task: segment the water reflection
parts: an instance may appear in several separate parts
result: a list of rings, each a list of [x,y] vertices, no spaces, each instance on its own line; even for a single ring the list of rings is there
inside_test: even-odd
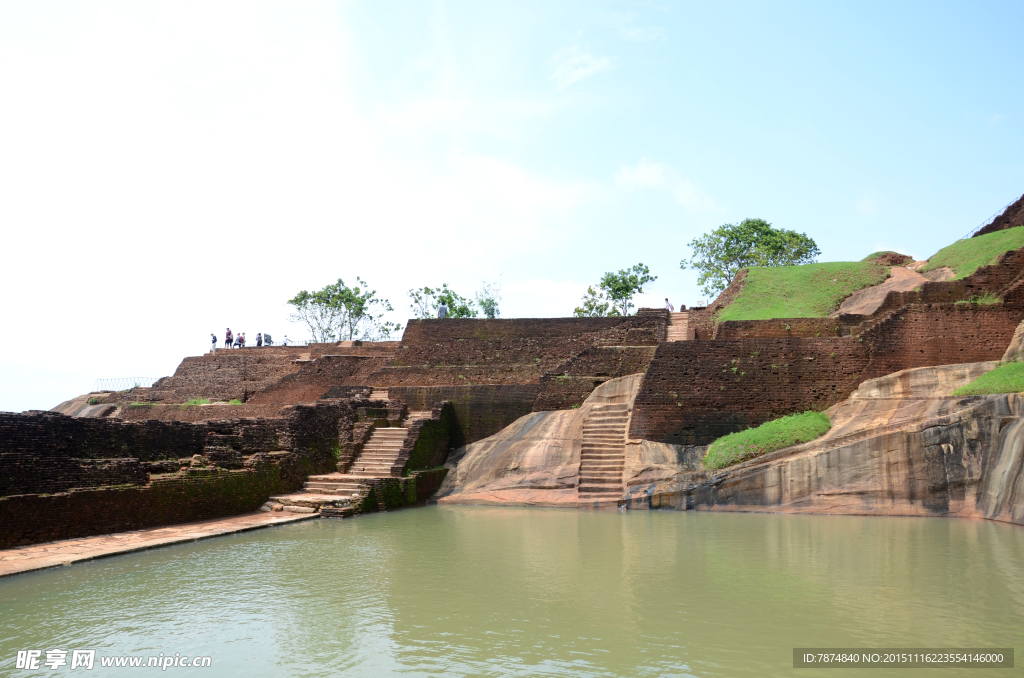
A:
[[[650,512],[597,512],[479,507],[443,507],[374,515],[346,521],[315,521],[215,539],[0,580],[0,674],[12,670],[17,649],[94,648],[101,654],[212,654],[217,675],[291,675],[698,676],[825,675],[814,670],[790,668],[793,646],[1024,646],[1024,529],[986,522],[959,520]],[[967,675],[972,669],[947,669],[943,675]]]

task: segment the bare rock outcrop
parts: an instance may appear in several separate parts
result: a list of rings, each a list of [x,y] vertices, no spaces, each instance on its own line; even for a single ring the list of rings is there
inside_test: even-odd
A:
[[[450,470],[436,496],[438,503],[547,505],[552,506],[575,506],[579,500],[577,489],[579,481],[584,420],[596,405],[627,404],[631,407],[643,375],[637,374],[607,381],[596,389],[578,409],[531,413],[520,418],[497,434],[453,451],[446,465]],[[624,485],[672,479],[682,471],[699,467],[699,457],[690,448],[631,439],[625,446]]]
[[[951,391],[993,368],[999,363],[990,362],[911,369],[864,382],[850,398],[830,409],[834,427],[824,437],[719,471],[679,473],[674,479],[630,488],[628,502],[629,507],[806,513],[939,516],[975,517],[1024,524],[1024,401],[1019,394],[954,397]]]

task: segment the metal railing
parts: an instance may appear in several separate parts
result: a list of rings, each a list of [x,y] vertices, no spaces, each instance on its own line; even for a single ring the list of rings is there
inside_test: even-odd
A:
[[[1005,212],[1010,206],[1016,202],[1020,198],[1016,198],[1008,203],[1006,205],[980,224],[974,228],[959,240],[962,240],[973,236],[976,232],[989,225],[999,216]]]
[[[122,377],[106,379],[98,378],[95,382],[93,392],[116,391],[122,391],[137,387],[151,387],[153,383],[159,379],[151,377]]]

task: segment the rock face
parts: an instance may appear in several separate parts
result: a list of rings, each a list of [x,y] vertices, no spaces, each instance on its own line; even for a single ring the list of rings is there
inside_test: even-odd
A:
[[[890,271],[890,276],[881,284],[855,291],[843,301],[840,307],[829,317],[837,317],[841,314],[871,315],[882,305],[890,291],[911,291],[919,287],[929,279],[914,270],[901,266],[893,266]]]
[[[436,497],[439,503],[548,505],[553,506],[576,506],[579,501],[578,487],[584,420],[596,405],[627,404],[631,407],[643,375],[636,374],[607,381],[596,389],[578,409],[533,413],[522,417],[495,435],[453,451],[446,465],[450,470]],[[699,468],[699,459],[694,452],[683,447],[633,439],[625,445],[624,485],[670,480],[680,472]]]
[[[834,426],[823,438],[740,464],[718,473],[684,471],[671,480],[633,486],[628,493],[628,507],[808,513],[978,517],[1024,525],[1024,401],[1019,394],[953,397],[951,391],[995,367],[995,362],[912,369],[864,382],[850,398],[829,410]]]

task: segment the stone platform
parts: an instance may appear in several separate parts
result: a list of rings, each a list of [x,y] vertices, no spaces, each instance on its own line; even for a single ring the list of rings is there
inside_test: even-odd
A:
[[[154,528],[43,543],[10,549],[0,550],[0,577],[36,570],[67,565],[77,562],[138,551],[176,543],[197,540],[315,518],[320,516],[278,512],[272,513],[263,512],[225,518]]]

